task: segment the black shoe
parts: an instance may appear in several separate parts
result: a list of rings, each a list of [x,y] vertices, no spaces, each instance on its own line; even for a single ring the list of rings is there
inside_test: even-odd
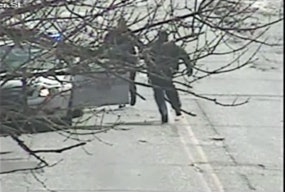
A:
[[[181,111],[176,111],[176,116],[181,116],[182,115]]]
[[[120,103],[119,108],[123,108],[127,106],[125,104],[121,104]]]
[[[165,114],[161,116],[161,120],[162,124],[167,123],[168,123],[168,116],[169,115]]]

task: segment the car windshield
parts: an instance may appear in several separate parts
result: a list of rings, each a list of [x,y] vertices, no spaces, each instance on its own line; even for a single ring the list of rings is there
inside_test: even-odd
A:
[[[36,47],[26,46],[21,47],[13,46],[0,46],[0,71],[12,71],[25,67],[26,69],[37,70],[43,70],[55,68],[59,64],[59,60],[52,54],[47,52],[42,49]]]
[[[22,68],[29,69],[27,70],[34,71],[56,69],[67,68],[67,64],[62,63],[55,55],[53,52],[41,49],[41,48],[29,46],[20,47],[14,46],[0,46],[0,72],[10,72],[18,70]],[[89,71],[100,72],[104,71],[104,69],[98,65],[94,63],[90,63],[86,66]]]

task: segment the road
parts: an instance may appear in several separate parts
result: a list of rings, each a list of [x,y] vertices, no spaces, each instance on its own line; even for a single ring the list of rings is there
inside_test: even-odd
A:
[[[114,110],[105,115],[105,122],[113,122],[119,114],[122,124],[114,130],[88,137],[90,139],[96,139],[83,148],[72,150],[62,154],[45,154],[45,159],[54,163],[63,159],[57,166],[40,171],[36,174],[39,179],[44,181],[45,185],[43,185],[30,174],[20,173],[1,176],[1,191],[17,192],[24,191],[33,192],[47,191],[44,186],[57,192],[76,191],[87,192],[91,191],[118,192],[153,192],[241,192],[282,192],[283,180],[282,176],[283,170],[282,142],[283,110],[282,76],[283,68],[280,61],[277,69],[264,71],[253,68],[248,68],[226,75],[216,76],[193,85],[195,92],[214,97],[223,102],[231,102],[237,95],[241,100],[250,97],[250,103],[237,107],[222,107],[182,93],[181,98],[185,109],[197,114],[197,117],[185,116],[176,122],[172,114],[169,124],[161,125],[159,121],[159,116],[152,97],[152,91],[147,88],[139,87],[139,92],[146,97],[147,101],[139,100],[136,106],[118,110]],[[30,146],[38,149],[66,146],[75,142],[69,140],[65,141],[63,137],[56,133],[43,133],[32,137],[26,136],[22,137]],[[2,155],[2,169],[9,169],[7,158],[13,158],[19,167],[32,166],[34,160],[18,150],[8,138],[1,138],[1,151],[12,151],[11,154]],[[147,81],[143,75],[139,75],[138,81]],[[94,123],[95,118],[89,120],[89,124]],[[87,139],[86,135],[82,138]]]

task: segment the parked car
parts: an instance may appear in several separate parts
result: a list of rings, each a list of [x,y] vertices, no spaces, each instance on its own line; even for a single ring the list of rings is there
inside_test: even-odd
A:
[[[43,57],[37,57],[41,54],[44,55],[42,49],[30,45],[19,47],[12,45],[0,46],[0,112],[0,123],[11,122],[13,118],[22,119],[27,123],[30,123],[26,120],[43,119],[59,121],[68,125],[72,125],[72,118],[82,115],[82,110],[86,107],[95,107],[105,105],[120,104],[124,104],[128,103],[128,82],[122,79],[112,75],[101,69],[97,65],[92,63],[87,65],[93,73],[86,75],[69,73],[69,69],[65,66],[60,65],[60,69],[56,67],[61,63],[54,55],[46,55]],[[47,75],[47,71],[52,69],[56,75]],[[27,74],[24,79],[23,74]],[[17,112],[17,116],[13,115]]]

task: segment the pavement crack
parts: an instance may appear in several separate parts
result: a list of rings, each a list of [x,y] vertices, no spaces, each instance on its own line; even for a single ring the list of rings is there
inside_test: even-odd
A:
[[[251,183],[249,179],[246,175],[242,174],[240,174],[241,178],[243,179],[250,190],[255,191],[256,189]]]
[[[220,134],[213,123],[212,122],[208,116],[206,112],[202,107],[198,100],[195,101],[198,107],[201,111],[205,119],[209,124],[212,129],[215,133],[216,135],[220,135]],[[223,148],[226,152],[226,153],[230,158],[235,165],[238,165],[238,163],[234,157],[230,152],[227,145],[226,144],[224,140],[221,140],[223,141],[219,141],[223,143],[222,148],[223,146]]]
[[[205,162],[201,161],[197,161],[189,165],[192,166],[194,165],[192,164],[199,165],[207,165],[209,164],[222,167],[234,167],[238,168],[249,167],[258,169],[263,170],[279,171],[279,169],[277,169],[269,168],[262,164],[256,164],[246,163],[242,163],[236,164],[223,161],[211,161]]]
[[[198,164],[194,163],[191,163],[190,166],[194,168],[194,170],[201,173],[204,172],[203,169],[196,165]]]

